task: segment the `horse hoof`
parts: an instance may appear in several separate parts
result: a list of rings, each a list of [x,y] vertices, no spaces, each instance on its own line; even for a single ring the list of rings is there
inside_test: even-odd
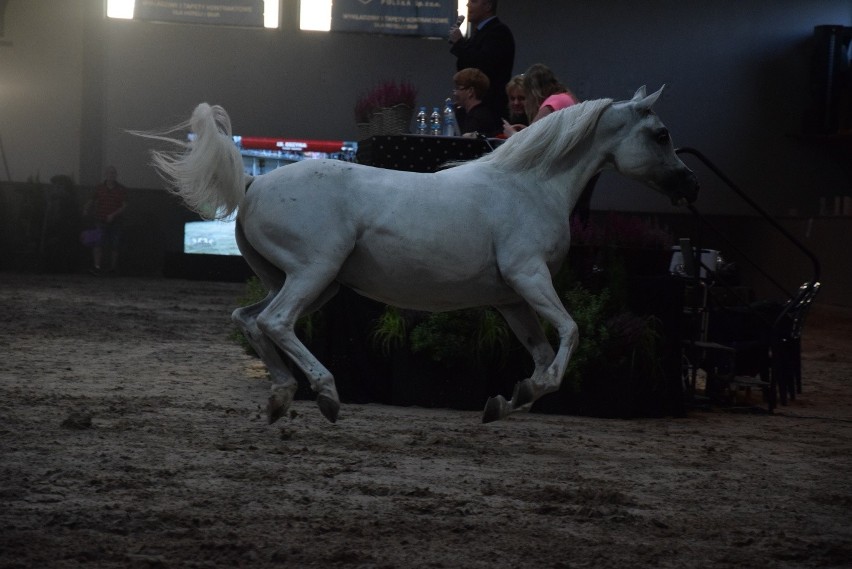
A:
[[[525,406],[529,406],[535,401],[535,394],[530,380],[526,379],[516,384],[511,402],[512,408],[515,409],[519,409]]]
[[[282,417],[288,410],[293,399],[292,390],[281,388],[273,387],[273,390],[268,400],[267,407],[267,415],[269,424],[272,424]]]
[[[503,396],[499,395],[487,400],[482,419],[482,423],[488,423],[503,419],[505,417],[509,414],[509,405]]]
[[[340,408],[340,402],[326,395],[321,394],[317,396],[317,404],[322,413],[330,422],[335,423],[337,419]]]

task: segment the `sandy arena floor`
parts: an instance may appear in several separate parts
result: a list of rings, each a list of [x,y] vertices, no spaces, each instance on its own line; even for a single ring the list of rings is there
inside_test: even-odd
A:
[[[338,424],[327,423],[312,402],[297,401],[292,416],[269,426],[261,412],[269,390],[263,367],[231,340],[229,315],[244,291],[242,284],[0,273],[0,568],[104,567],[113,568],[188,567],[518,568],[757,568],[850,567],[852,554],[852,312],[817,307],[805,331],[804,395],[772,415],[697,410],[680,419],[617,420],[533,414],[482,426],[478,412],[344,404]]]

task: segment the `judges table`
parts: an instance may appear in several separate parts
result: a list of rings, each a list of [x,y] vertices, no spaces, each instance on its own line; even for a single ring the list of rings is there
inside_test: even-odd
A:
[[[453,161],[462,161],[475,159],[491,151],[504,141],[499,139],[488,139],[404,134],[375,136],[359,141],[356,157],[359,163],[389,169],[419,172],[436,172],[442,164]]]

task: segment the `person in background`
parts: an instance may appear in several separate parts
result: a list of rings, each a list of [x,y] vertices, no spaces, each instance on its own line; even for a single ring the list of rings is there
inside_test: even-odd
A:
[[[523,75],[516,75],[510,80],[505,89],[508,99],[508,120],[503,118],[504,137],[508,137],[520,130],[529,124],[529,119],[527,118],[525,106],[526,96],[523,85]],[[509,130],[513,131],[510,134]]]
[[[498,121],[505,116],[508,103],[508,99],[504,89],[512,76],[515,53],[515,45],[512,30],[497,18],[497,0],[468,0],[467,5],[469,22],[471,26],[471,36],[466,38],[457,25],[451,28],[448,40],[452,44],[450,52],[457,57],[456,70],[460,71],[467,68],[475,68],[480,70],[489,78],[489,87],[482,101]]]
[[[527,115],[530,119],[530,124],[558,110],[577,104],[579,100],[569,89],[559,82],[552,70],[543,64],[533,64],[524,74],[524,88],[526,95],[526,109]]]
[[[523,75],[523,87],[526,98],[525,105],[526,112],[531,124],[558,110],[577,104],[579,100],[569,89],[559,82],[552,70],[543,64],[533,64]],[[504,128],[504,133],[509,136],[522,129],[522,127],[508,129]]]
[[[500,130],[500,123],[483,101],[484,96],[489,86],[489,80],[485,74],[478,69],[468,68],[454,74],[453,79],[455,86],[453,90],[456,105],[462,109],[465,113],[459,113],[461,117],[459,125],[462,136],[474,137],[481,135],[488,137],[494,137]]]
[[[87,206],[87,213],[94,216],[96,227],[100,229],[101,235],[99,242],[92,247],[93,263],[92,273],[97,275],[116,271],[119,255],[120,220],[127,207],[127,189],[117,181],[117,169],[113,166],[108,166],[105,171],[105,180],[96,187],[94,194]],[[109,266],[103,267],[104,255],[108,250],[109,256]]]

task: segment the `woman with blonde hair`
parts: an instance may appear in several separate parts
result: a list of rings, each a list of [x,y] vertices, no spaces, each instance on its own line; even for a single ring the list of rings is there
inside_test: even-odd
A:
[[[525,107],[526,95],[523,83],[524,75],[516,75],[507,84],[505,88],[509,103],[508,106],[508,120],[503,119],[503,137],[508,137],[520,130],[529,124],[529,120],[527,116]]]

